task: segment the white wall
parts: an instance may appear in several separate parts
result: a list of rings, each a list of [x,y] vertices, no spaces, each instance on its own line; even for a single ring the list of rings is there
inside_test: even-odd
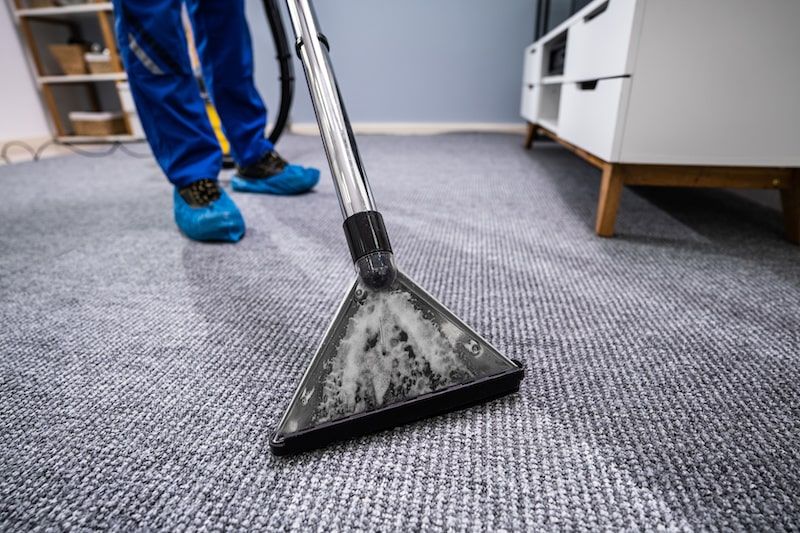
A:
[[[2,75],[2,84],[0,84],[0,143],[16,139],[30,139],[47,137],[51,134],[31,71],[29,67],[11,14],[5,0],[0,0],[5,5],[0,7],[0,71]]]

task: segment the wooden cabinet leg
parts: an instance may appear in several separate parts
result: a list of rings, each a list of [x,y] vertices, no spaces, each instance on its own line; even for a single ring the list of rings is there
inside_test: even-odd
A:
[[[800,244],[800,169],[795,169],[791,178],[790,187],[785,189],[780,190],[785,228],[787,238],[793,243]]]
[[[524,143],[524,148],[529,149],[532,147],[536,130],[536,125],[531,123],[527,123],[527,132],[526,137]]]
[[[623,176],[620,164],[606,163],[603,168],[596,220],[595,230],[597,235],[605,237],[612,237],[614,233],[614,227],[623,186]]]

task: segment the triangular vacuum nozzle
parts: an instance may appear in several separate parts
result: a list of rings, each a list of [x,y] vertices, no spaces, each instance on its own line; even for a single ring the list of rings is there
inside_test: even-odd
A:
[[[341,304],[277,429],[270,440],[271,452],[280,455],[317,448],[334,441],[380,430],[461,408],[517,391],[523,376],[522,364],[506,358],[435,299],[405,276],[399,272],[397,279],[388,290],[372,291],[356,281]]]

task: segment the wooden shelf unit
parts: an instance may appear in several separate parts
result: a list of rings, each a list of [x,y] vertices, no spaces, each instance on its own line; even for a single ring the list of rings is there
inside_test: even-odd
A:
[[[63,119],[63,111],[85,111],[85,109],[63,109],[55,88],[67,86],[83,87],[94,111],[102,111],[97,84],[128,80],[117,47],[113,29],[113,6],[112,2],[87,0],[86,3],[62,6],[42,7],[28,7],[25,0],[7,0],[26,50],[29,63],[35,75],[36,82],[49,116],[55,139],[71,142],[86,142],[87,137],[72,135],[70,128]],[[32,23],[49,24],[72,26],[76,24],[76,17],[84,17],[94,15],[102,38],[102,43],[109,51],[113,72],[100,74],[52,74],[46,70],[43,51],[38,43]],[[127,134],[91,137],[92,142],[117,142],[123,140],[138,140],[142,138],[131,134],[132,130],[126,113],[125,118]]]
[[[84,83],[93,82],[118,81],[123,81],[127,80],[127,74],[124,72],[118,72],[116,73],[90,74],[76,75],[57,75],[41,76],[37,78],[37,81],[42,84]]]
[[[55,16],[59,16],[79,13],[110,12],[113,10],[113,4],[110,2],[86,2],[88,3],[65,6],[60,6],[33,8],[16,7],[15,14],[19,17],[32,17]],[[14,2],[18,5],[22,2]]]
[[[116,142],[133,142],[143,140],[142,137],[129,134],[117,134],[119,135],[96,136],[68,135],[55,137],[57,142],[68,144],[96,144],[105,142],[109,143]]]

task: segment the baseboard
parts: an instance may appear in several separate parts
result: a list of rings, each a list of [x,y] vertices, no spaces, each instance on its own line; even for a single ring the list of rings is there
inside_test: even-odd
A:
[[[351,125],[355,134],[410,135],[431,135],[447,133],[478,132],[517,134],[523,134],[526,130],[526,125],[522,123],[478,123],[462,122],[446,123],[422,122],[418,123],[392,122],[381,123],[377,122],[356,122]],[[290,130],[293,134],[305,135],[319,135],[317,123],[301,123],[291,123]]]

